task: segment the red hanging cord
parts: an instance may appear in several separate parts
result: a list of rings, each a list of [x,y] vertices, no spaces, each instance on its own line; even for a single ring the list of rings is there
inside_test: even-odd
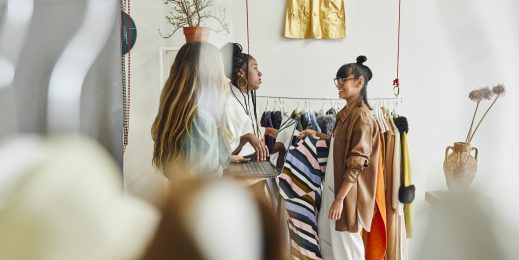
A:
[[[131,78],[130,74],[131,64],[131,53],[130,49],[131,39],[131,31],[130,4],[130,0],[121,0],[121,40],[126,41],[121,44],[126,44],[128,51],[128,58],[127,63],[124,54],[121,59],[122,61],[122,75],[123,97],[123,151],[124,153],[128,144],[129,125],[130,113],[130,94]],[[126,19],[124,19],[123,13],[126,13],[127,15]],[[127,33],[126,37],[123,36]]]
[[[400,92],[399,84],[400,86],[399,77],[399,73],[400,53],[400,35],[401,15],[401,0],[399,0],[398,9],[398,21],[397,46],[397,55],[396,74],[396,78],[393,82],[393,90],[396,97],[398,97],[398,96]]]
[[[249,26],[249,2],[250,1],[246,0],[246,22],[247,40],[247,53],[250,54],[250,43]]]
[[[128,19],[127,17],[128,29],[128,38],[127,43],[128,53],[128,66],[127,75],[128,73],[127,82],[127,104],[128,108],[127,115],[127,125],[128,129],[127,130],[129,134],[130,120],[130,110],[131,104],[130,100],[131,94],[131,47],[131,16],[131,1],[127,0],[128,7],[127,9]],[[128,142],[128,137],[127,140]]]

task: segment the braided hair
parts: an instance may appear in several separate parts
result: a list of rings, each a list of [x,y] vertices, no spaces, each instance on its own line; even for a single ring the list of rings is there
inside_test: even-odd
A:
[[[367,95],[367,88],[369,80],[372,78],[373,74],[370,68],[363,63],[367,61],[367,56],[360,55],[356,59],[356,63],[349,63],[341,66],[337,72],[336,77],[346,78],[350,75],[352,75],[357,79],[363,76],[365,81],[364,86],[361,91],[360,94],[361,98],[371,111],[372,107],[369,105]]]
[[[221,48],[221,52],[223,57],[225,74],[231,81],[232,86],[230,87],[235,87],[239,89],[238,79],[237,75],[242,68],[245,72],[245,77],[248,83],[249,75],[249,61],[255,58],[249,54],[243,52],[242,46],[238,43],[233,43],[229,42]],[[257,111],[256,90],[250,90],[247,84],[247,99],[248,101],[250,96],[252,100],[254,116],[256,127],[255,131],[259,132],[258,120]]]

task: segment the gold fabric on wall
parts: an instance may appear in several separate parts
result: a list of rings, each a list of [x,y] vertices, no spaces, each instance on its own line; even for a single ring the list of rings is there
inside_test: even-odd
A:
[[[288,38],[304,38],[327,39],[340,39],[346,37],[345,12],[344,0],[288,0],[287,4],[285,26],[284,36]]]

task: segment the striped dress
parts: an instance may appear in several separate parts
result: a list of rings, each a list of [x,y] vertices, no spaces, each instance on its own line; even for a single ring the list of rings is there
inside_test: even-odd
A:
[[[290,248],[291,254],[294,259],[322,259],[320,251],[319,239],[317,229],[317,218],[321,201],[321,186],[325,172],[329,152],[326,141],[315,139],[310,137],[306,137],[291,148],[288,152],[283,170],[279,177],[277,178],[281,196],[288,213],[288,227],[290,239]]]

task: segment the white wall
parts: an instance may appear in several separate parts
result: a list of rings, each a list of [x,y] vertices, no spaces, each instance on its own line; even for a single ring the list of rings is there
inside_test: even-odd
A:
[[[162,190],[163,177],[151,165],[153,146],[153,142],[151,138],[151,126],[157,113],[161,87],[159,81],[159,47],[179,47],[186,43],[181,29],[169,39],[163,39],[158,32],[159,27],[162,32],[168,32],[168,27],[164,17],[169,13],[162,1],[132,1],[130,13],[137,26],[137,41],[131,52],[131,102],[129,144],[125,153],[124,162],[125,188],[147,199],[154,201],[156,197]],[[222,33],[217,34],[211,33],[209,40],[216,45],[220,46],[229,41],[230,34]],[[227,1],[214,1],[224,7],[228,6]],[[231,15],[232,11],[228,9],[227,16]]]
[[[481,188],[494,200],[496,222],[504,224],[508,229],[500,234],[503,246],[515,243],[509,235],[519,230],[513,215],[519,212],[519,204],[513,200],[518,194],[516,187],[519,179],[515,164],[518,154],[514,149],[519,143],[517,132],[519,121],[514,114],[519,108],[516,100],[519,96],[515,87],[519,82],[516,76],[519,65],[519,24],[515,14],[519,11],[519,2],[512,0],[491,1],[479,0],[435,1],[417,0],[402,2],[401,55],[400,77],[402,102],[398,110],[408,118],[410,126],[409,139],[413,172],[413,181],[417,187],[415,213],[416,237],[410,241],[411,259],[420,259],[417,255],[429,209],[424,199],[425,191],[446,189],[442,167],[445,147],[464,138],[468,129],[474,105],[468,98],[468,92],[476,87],[504,83],[507,87],[507,95],[497,103],[482,126],[472,143],[480,149],[478,174],[473,185]],[[250,14],[251,54],[256,57],[264,74],[260,95],[308,97],[337,97],[332,81],[338,67],[345,63],[354,62],[357,55],[362,54],[368,57],[367,65],[374,71],[374,77],[369,86],[369,96],[374,97],[392,97],[392,81],[395,77],[397,1],[346,1],[348,38],[344,40],[292,40],[281,37],[284,20],[285,0],[250,0]],[[151,165],[152,144],[150,130],[158,105],[158,46],[179,46],[184,42],[180,32],[168,40],[162,40],[155,30],[163,23],[164,8],[161,1],[133,1],[132,13],[138,28],[138,39],[132,54],[132,110],[129,146],[125,156],[126,187],[143,196],[149,196],[152,185],[160,182],[160,178],[154,177]],[[213,35],[210,41],[219,47],[228,39],[246,45],[245,20],[245,1],[227,0],[222,3],[228,8],[232,29],[231,35]],[[509,254],[517,253],[517,249],[509,248]]]

